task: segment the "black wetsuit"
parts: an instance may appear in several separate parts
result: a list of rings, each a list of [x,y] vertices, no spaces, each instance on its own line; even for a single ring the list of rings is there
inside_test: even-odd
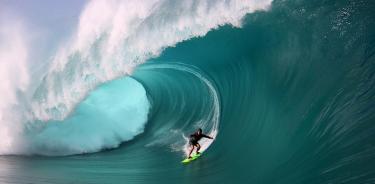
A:
[[[190,137],[189,141],[190,145],[197,145],[199,140],[204,137],[207,138],[212,138],[206,135],[201,133],[202,134],[195,133],[193,134],[191,134]]]

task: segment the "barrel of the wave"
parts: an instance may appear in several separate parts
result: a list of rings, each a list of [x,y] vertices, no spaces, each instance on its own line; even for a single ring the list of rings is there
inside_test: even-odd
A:
[[[38,121],[32,123],[39,126],[34,126],[43,128],[31,128],[27,135],[29,153],[43,155],[68,155],[97,152],[106,149],[118,147],[123,142],[132,140],[137,135],[143,132],[147,121],[147,117],[150,107],[150,103],[147,97],[146,92],[142,84],[130,77],[124,77],[102,85],[88,94],[88,96],[79,104],[68,118],[61,120],[51,120],[46,123]]]
[[[196,89],[204,89],[201,91],[193,91],[198,94],[202,93],[198,98],[203,98],[203,102],[198,100],[199,103],[194,103],[199,105],[205,113],[195,118],[199,119],[194,122],[187,121],[182,127],[178,127],[184,132],[180,137],[176,137],[176,139],[181,139],[185,142],[181,144],[177,144],[178,140],[174,140],[170,143],[173,148],[175,144],[179,145],[176,150],[181,150],[184,157],[188,157],[191,150],[190,148],[189,138],[185,137],[184,133],[196,129],[197,126],[205,130],[206,135],[203,134],[206,138],[199,141],[201,154],[192,153],[192,158],[184,159],[181,163],[189,163],[194,160],[195,160],[201,156],[203,152],[207,150],[213,142],[213,139],[217,136],[220,117],[220,109],[219,96],[216,87],[210,78],[202,71],[194,66],[181,63],[170,62],[168,63],[149,63],[140,67],[134,75],[142,80],[142,76],[150,75],[151,72],[156,72],[154,76],[146,81],[151,80],[153,85],[155,84],[157,78],[163,78],[163,86],[169,79],[169,75],[165,75],[166,72],[171,71],[181,73],[176,75],[172,78],[175,80],[178,75],[182,75],[186,78],[190,77],[193,82],[188,85],[196,85]],[[170,85],[184,85],[181,82],[177,83],[169,84]],[[189,109],[188,105],[187,107],[183,107],[183,109]],[[173,94],[181,94],[171,92]],[[163,137],[159,137],[160,139],[164,139]],[[181,86],[185,88],[187,86]],[[146,72],[148,73],[141,73]]]

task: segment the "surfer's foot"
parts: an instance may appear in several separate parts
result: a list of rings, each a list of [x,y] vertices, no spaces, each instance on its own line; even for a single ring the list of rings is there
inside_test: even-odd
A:
[[[201,153],[197,151],[196,154],[200,154]]]
[[[191,159],[193,157],[189,156],[188,159]]]

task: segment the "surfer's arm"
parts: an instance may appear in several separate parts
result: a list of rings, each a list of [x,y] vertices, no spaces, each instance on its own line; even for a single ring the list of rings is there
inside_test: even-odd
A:
[[[213,137],[203,134],[202,135],[202,136],[209,139],[213,139]]]

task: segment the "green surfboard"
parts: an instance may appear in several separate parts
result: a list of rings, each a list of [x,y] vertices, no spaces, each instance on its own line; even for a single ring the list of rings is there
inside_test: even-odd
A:
[[[181,162],[185,164],[192,162],[190,161],[192,161],[196,159],[202,155],[202,153],[196,154],[197,153],[193,153],[190,159],[188,158],[185,159]]]

